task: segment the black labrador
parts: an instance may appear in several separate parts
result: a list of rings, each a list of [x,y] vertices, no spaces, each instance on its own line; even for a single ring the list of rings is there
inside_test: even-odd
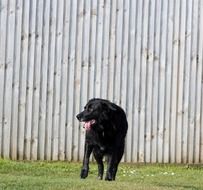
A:
[[[81,170],[81,178],[85,179],[88,175],[89,167],[89,159],[92,152],[96,161],[98,165],[98,179],[103,179],[104,168],[103,161],[103,157],[106,156],[107,158],[107,171],[105,179],[110,181],[115,180],[115,178],[119,162],[120,162],[124,152],[125,143],[125,139],[128,127],[126,115],[122,108],[115,104],[107,100],[96,98],[98,99],[91,99],[85,106],[83,111],[76,116],[79,121],[84,123],[84,127],[86,131],[85,142],[85,149],[83,162],[83,166]]]

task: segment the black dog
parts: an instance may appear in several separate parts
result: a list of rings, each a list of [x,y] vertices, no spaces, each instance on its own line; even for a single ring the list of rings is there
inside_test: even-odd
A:
[[[79,121],[84,123],[84,128],[86,129],[85,146],[85,150],[82,170],[81,171],[81,178],[85,178],[88,176],[89,166],[89,158],[92,151],[98,166],[98,178],[101,179],[103,178],[104,168],[103,161],[103,157],[107,155],[107,171],[105,180],[115,180],[116,173],[117,171],[118,165],[123,155],[124,151],[125,141],[125,137],[127,132],[128,126],[126,115],[122,108],[111,102],[107,100],[101,99],[91,99],[86,105],[83,111],[76,116]]]

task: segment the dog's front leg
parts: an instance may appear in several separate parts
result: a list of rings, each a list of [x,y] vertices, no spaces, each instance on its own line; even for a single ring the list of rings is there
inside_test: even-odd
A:
[[[80,176],[83,180],[84,179],[88,176],[89,166],[89,159],[93,149],[93,146],[88,144],[89,143],[85,143],[85,149],[83,161],[83,167],[82,167]]]
[[[106,180],[110,181],[115,180],[114,169],[115,171],[115,161],[116,163],[115,155],[110,155],[108,156],[107,165],[107,170],[105,180]]]

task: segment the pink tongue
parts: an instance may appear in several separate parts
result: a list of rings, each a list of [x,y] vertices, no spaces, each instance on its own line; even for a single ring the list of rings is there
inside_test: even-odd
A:
[[[90,130],[91,129],[91,125],[95,123],[95,120],[92,120],[88,121],[84,123],[84,127],[86,130]]]

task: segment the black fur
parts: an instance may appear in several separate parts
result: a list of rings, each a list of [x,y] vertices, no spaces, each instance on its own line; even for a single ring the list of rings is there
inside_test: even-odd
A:
[[[122,108],[111,102],[107,100],[101,99],[91,99],[86,105],[83,111],[76,116],[80,122],[85,122],[86,131],[85,146],[85,150],[82,170],[81,171],[81,178],[85,178],[88,176],[89,166],[89,158],[92,152],[93,152],[94,157],[97,162],[98,166],[98,178],[101,179],[103,178],[104,168],[103,161],[103,157],[107,155],[107,171],[105,179],[110,181],[115,179],[116,174],[119,163],[123,155],[124,151],[125,142],[125,138],[127,131],[128,125],[125,113]]]

